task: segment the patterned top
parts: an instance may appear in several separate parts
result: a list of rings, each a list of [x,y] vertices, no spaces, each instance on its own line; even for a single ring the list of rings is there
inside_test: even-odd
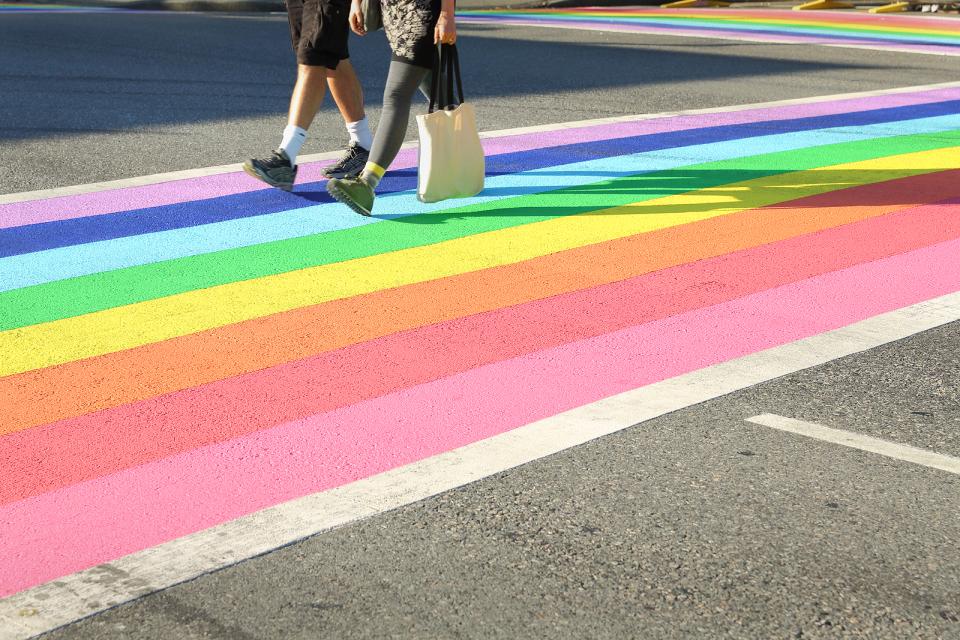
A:
[[[429,68],[433,66],[433,31],[439,14],[440,4],[438,0],[381,0],[382,18],[385,33],[394,56],[406,62]]]

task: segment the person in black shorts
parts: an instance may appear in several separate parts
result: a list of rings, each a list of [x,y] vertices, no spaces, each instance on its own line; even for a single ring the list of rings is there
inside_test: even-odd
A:
[[[350,61],[348,48],[350,0],[286,0],[291,38],[298,65],[297,79],[291,98],[287,123],[279,147],[268,157],[250,159],[242,165],[248,174],[280,189],[291,191],[297,175],[297,157],[307,136],[307,131],[322,103],[327,85],[343,117],[351,140],[343,158],[323,171],[329,177],[347,177],[358,175],[366,163],[372,143],[372,136],[364,112],[362,89]]]

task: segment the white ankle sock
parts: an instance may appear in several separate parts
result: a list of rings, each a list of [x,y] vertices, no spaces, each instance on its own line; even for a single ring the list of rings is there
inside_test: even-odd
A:
[[[279,149],[283,150],[290,159],[292,165],[297,166],[296,158],[307,136],[307,131],[294,125],[287,125],[284,130],[282,140]]]
[[[372,134],[369,128],[367,117],[356,122],[346,123],[346,128],[350,136],[350,142],[355,142],[367,151],[371,150],[372,142]]]

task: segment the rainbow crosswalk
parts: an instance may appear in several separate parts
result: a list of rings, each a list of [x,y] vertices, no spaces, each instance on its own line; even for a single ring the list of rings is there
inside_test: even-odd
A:
[[[0,205],[0,486],[0,597],[5,597],[290,500],[329,490],[504,433],[599,400],[960,290],[960,85],[938,88],[572,125],[487,137],[488,189],[473,199],[425,205],[415,200],[415,150],[405,150],[383,184],[375,218],[362,218],[326,198],[316,164],[303,166],[296,194],[263,189],[240,171]]]
[[[960,55],[960,18],[938,16],[910,16],[856,12],[806,11],[800,14],[776,9],[733,8],[729,9],[662,9],[654,7],[594,7],[565,10],[549,9],[478,10],[458,12],[458,19],[476,23],[491,22],[524,25],[714,38],[777,43],[798,43],[953,56]]]

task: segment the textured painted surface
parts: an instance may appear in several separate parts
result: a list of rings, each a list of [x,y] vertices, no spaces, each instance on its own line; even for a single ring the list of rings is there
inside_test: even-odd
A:
[[[645,7],[616,8],[590,7],[581,9],[566,10],[521,9],[505,11],[466,11],[458,13],[470,22],[499,21],[512,24],[645,33],[697,37],[713,37],[726,39],[842,46],[872,49],[879,48],[908,52],[941,55],[960,55],[960,20],[949,17],[909,16],[855,12],[807,11],[801,14],[775,9],[665,9]]]
[[[467,201],[422,205],[412,197],[414,152],[405,152],[370,220],[327,202],[313,165],[294,194],[263,190],[240,173],[0,205],[0,396],[0,595],[8,595],[297,497],[326,490],[489,437],[612,395],[960,290],[960,88],[694,115],[679,115],[485,139],[490,175],[487,192]]]

